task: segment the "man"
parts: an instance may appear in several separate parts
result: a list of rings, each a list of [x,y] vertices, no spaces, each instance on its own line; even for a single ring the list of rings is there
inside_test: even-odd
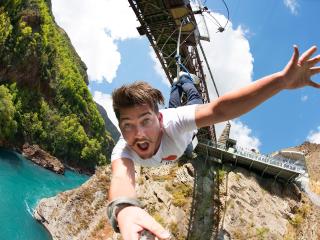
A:
[[[120,232],[125,240],[137,240],[141,231],[145,229],[150,231],[161,239],[168,239],[170,234],[145,211],[139,207],[135,192],[134,164],[139,164],[145,166],[154,166],[178,159],[182,154],[191,140],[193,133],[196,129],[232,119],[244,114],[282,90],[300,88],[306,86],[320,88],[320,84],[311,81],[311,76],[320,73],[320,67],[315,66],[320,60],[320,55],[310,58],[316,51],[316,46],[312,47],[299,57],[298,49],[295,45],[292,58],[283,70],[256,81],[247,86],[235,91],[228,93],[212,102],[205,104],[198,104],[166,109],[159,111],[158,104],[163,104],[164,100],[161,92],[144,83],[137,83],[119,88],[113,92],[113,105],[119,124],[122,136],[114,149],[112,156],[112,179],[109,194],[110,203],[108,210],[108,215],[115,228],[119,227]],[[184,84],[190,91],[190,82],[183,82],[183,77],[178,86],[183,88]],[[171,97],[179,90],[174,83]]]

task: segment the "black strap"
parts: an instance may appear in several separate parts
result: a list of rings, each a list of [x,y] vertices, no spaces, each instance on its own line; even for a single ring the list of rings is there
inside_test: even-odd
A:
[[[127,206],[134,206],[141,207],[141,205],[139,201],[137,199],[125,197],[119,197],[109,203],[107,207],[107,215],[109,219],[111,225],[115,232],[119,233],[120,231],[118,224],[116,213],[119,208],[123,208]]]

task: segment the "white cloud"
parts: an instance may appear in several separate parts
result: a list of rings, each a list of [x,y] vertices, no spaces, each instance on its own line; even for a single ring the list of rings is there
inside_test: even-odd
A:
[[[113,110],[112,103],[112,98],[110,94],[105,94],[99,91],[95,91],[93,97],[95,102],[96,102],[101,105],[105,109],[107,113],[109,118],[112,122],[118,129],[120,131],[119,127],[118,126],[118,121]]]
[[[216,84],[220,95],[233,90],[238,89],[243,86],[247,85],[252,81],[253,65],[254,60],[250,50],[249,42],[246,38],[246,33],[250,32],[250,30],[246,28],[246,29],[240,26],[234,29],[231,21],[226,29],[223,33],[217,33],[217,26],[211,21],[206,20],[211,40],[210,42],[202,41],[203,48],[209,63]],[[210,99],[213,100],[216,96],[213,84],[210,77],[209,72],[206,66],[204,66],[204,70],[207,77],[207,83]],[[210,13],[221,23],[225,23],[227,20],[225,16],[217,13]]]
[[[261,144],[260,140],[256,137],[252,135],[252,130],[246,125],[239,120],[232,120],[234,121],[230,121],[231,125],[230,136],[230,138],[237,140],[237,146],[240,146],[252,150],[250,149],[254,149],[259,150],[259,148],[261,145]]]
[[[305,95],[301,97],[301,101],[304,102],[308,100],[308,96],[306,95]]]
[[[52,10],[56,21],[67,33],[70,38],[73,45],[80,56],[87,66],[88,70],[89,79],[93,81],[95,80],[101,82],[104,80],[111,82],[116,76],[116,72],[121,61],[121,56],[118,50],[116,41],[139,37],[136,28],[138,24],[134,13],[126,0],[97,0],[93,1],[79,0],[52,0]]]
[[[240,26],[235,29],[233,27],[232,22],[229,22],[226,30],[222,33],[217,33],[217,27],[207,16],[205,17],[211,42],[202,41],[202,45],[210,66],[220,96],[226,93],[244,86],[252,82],[253,64],[254,59],[250,51],[249,43],[245,36],[252,35],[250,29]],[[239,145],[257,148],[259,147],[261,143],[257,138],[250,136],[251,130],[239,121],[236,121],[232,127],[233,136],[237,138]],[[207,80],[206,82],[211,102],[217,97],[214,86],[207,67],[203,65],[204,70]],[[226,123],[215,124],[216,133],[218,137],[221,135]],[[211,13],[222,25],[227,21],[226,17],[217,13]],[[199,22],[204,20],[197,19],[198,23]]]
[[[169,81],[163,69],[161,64],[154,51],[152,47],[150,47],[149,54],[149,55],[154,63],[154,69],[157,74],[161,77],[162,82],[166,84],[167,86],[171,86]]]
[[[307,141],[312,142],[310,143],[315,143],[320,144],[320,126],[319,126],[316,131],[310,131],[309,135],[307,137]]]
[[[289,9],[293,15],[297,15],[298,13],[298,9],[299,5],[297,1],[298,0],[283,0],[284,3],[287,8],[289,8]]]

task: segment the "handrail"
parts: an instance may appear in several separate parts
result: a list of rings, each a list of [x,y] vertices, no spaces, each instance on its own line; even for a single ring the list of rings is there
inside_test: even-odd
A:
[[[271,165],[282,168],[297,172],[297,173],[301,174],[305,173],[305,169],[298,165],[291,159],[286,158],[282,157],[273,157],[248,150],[244,148],[237,146],[236,147],[227,149],[224,145],[220,143],[214,144],[210,141],[206,142],[206,143],[202,141],[199,143],[201,143],[210,147],[214,148],[237,155],[242,156],[246,158]],[[234,152],[230,152],[230,149],[234,149]]]

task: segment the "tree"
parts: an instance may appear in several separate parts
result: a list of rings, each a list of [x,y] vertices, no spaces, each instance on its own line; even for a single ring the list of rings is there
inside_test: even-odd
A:
[[[12,101],[12,96],[9,91],[4,85],[0,86],[0,140],[7,140],[13,137],[17,130],[17,124],[14,118],[15,114],[15,109],[14,105]]]
[[[90,167],[94,167],[97,164],[102,165],[106,164],[106,158],[102,153],[101,145],[98,141],[98,140],[93,138],[88,141],[86,145],[82,150],[81,154],[81,158],[84,160],[84,164]]]
[[[78,164],[80,160],[82,150],[88,140],[88,138],[82,126],[79,122],[77,118],[73,113],[63,119],[57,126],[56,131],[57,135],[53,144],[54,148],[55,155],[61,157],[68,158]]]
[[[39,119],[38,114],[37,112],[28,112],[21,115],[21,123],[25,140],[26,140],[30,143],[35,143],[39,142],[43,135],[46,134],[44,130],[42,125],[42,121]]]
[[[4,8],[0,8],[0,47],[3,48],[6,41],[9,35],[11,34],[12,30],[12,25],[10,23],[10,19],[7,15],[7,14],[4,10]]]

